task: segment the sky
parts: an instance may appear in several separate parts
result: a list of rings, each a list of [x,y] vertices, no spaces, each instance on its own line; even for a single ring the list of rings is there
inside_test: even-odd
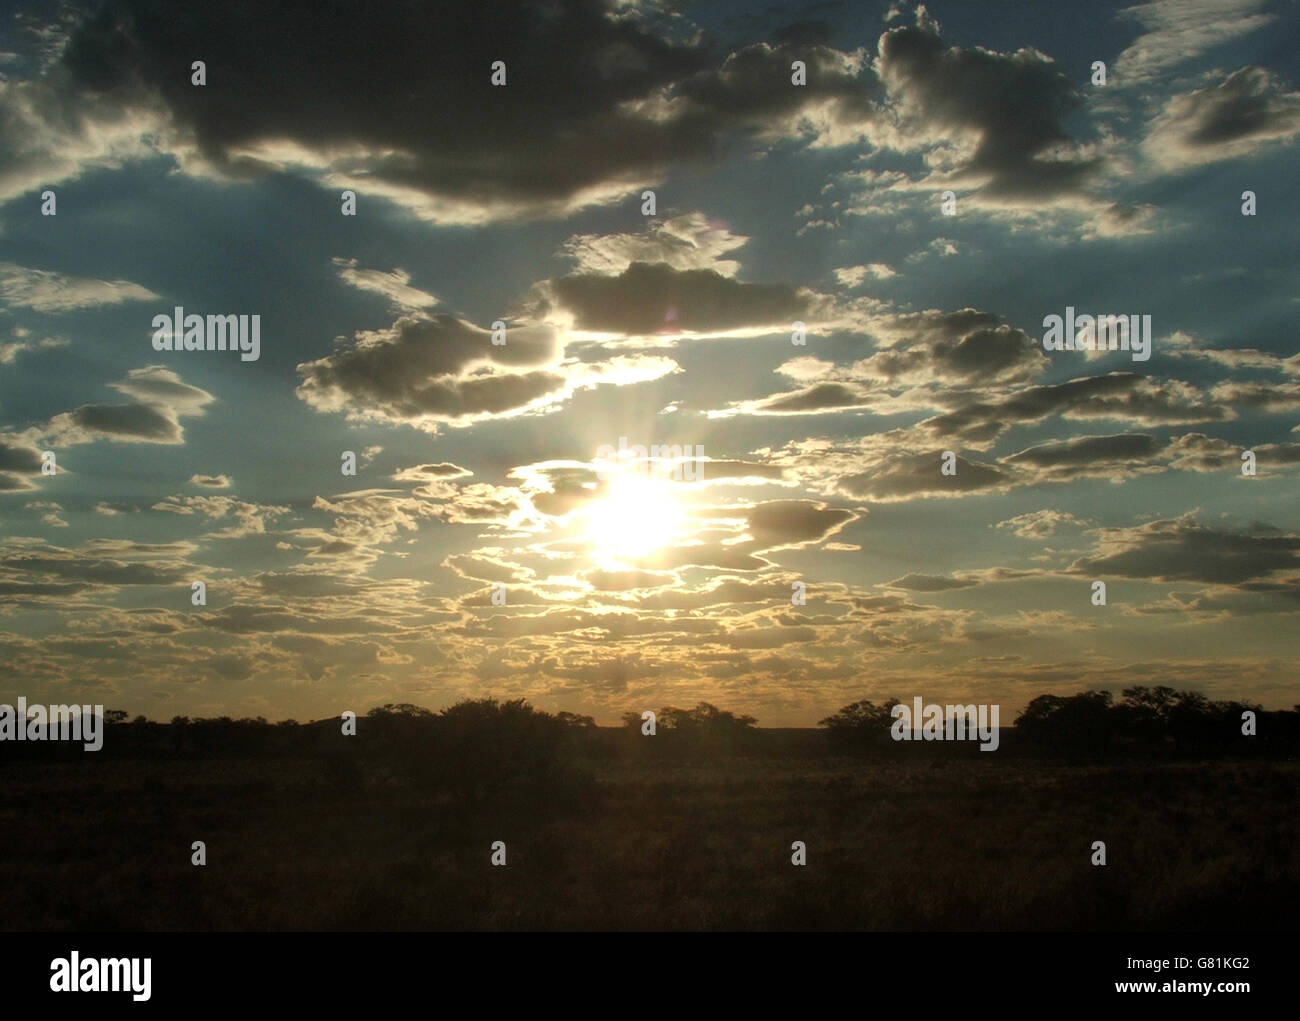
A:
[[[0,702],[103,704],[160,719],[186,715],[314,719],[394,701],[438,708],[468,697],[518,698],[614,723],[625,712],[707,701],[774,726],[808,726],[858,698],[998,703],[1006,722],[1035,695],[1163,684],[1282,709],[1298,702],[1295,614],[1300,605],[1297,139],[1300,133],[1300,9],[1288,0],[1156,0],[1146,3],[692,3],[676,0],[402,3],[19,2],[0,23]],[[1150,317],[1147,350],[1051,350],[1044,337],[1066,313]],[[260,317],[257,350],[191,350],[154,320],[183,315]]]

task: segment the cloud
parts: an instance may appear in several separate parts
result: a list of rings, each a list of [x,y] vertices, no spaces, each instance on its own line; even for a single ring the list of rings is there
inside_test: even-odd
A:
[[[1190,358],[1212,362],[1229,369],[1259,369],[1280,372],[1290,375],[1300,376],[1300,355],[1294,355],[1287,358],[1252,348],[1237,348],[1219,349],[1200,347],[1197,339],[1183,331],[1176,331],[1164,340],[1162,347],[1166,356],[1176,358]]]
[[[1237,468],[1242,464],[1239,459],[1241,448],[1221,439],[1213,438],[1201,433],[1189,433],[1172,439],[1164,452],[1173,469],[1206,472]]]
[[[1168,459],[1171,469],[1206,473],[1224,471],[1238,475],[1243,463],[1241,458],[1244,451],[1250,450],[1255,454],[1257,471],[1260,476],[1266,476],[1273,470],[1300,465],[1300,443],[1274,443],[1258,444],[1248,447],[1197,433],[1190,433],[1172,439],[1161,455]]]
[[[792,322],[810,320],[823,302],[812,292],[787,285],[740,283],[714,270],[677,270],[666,264],[634,262],[618,275],[578,274],[554,278],[538,286],[539,315],[546,315],[553,309],[570,317],[575,331],[646,338],[687,334],[699,336],[723,336],[791,329]]]
[[[1232,408],[1208,399],[1195,388],[1180,381],[1161,381],[1131,373],[1115,372],[1103,376],[1083,377],[1063,383],[1030,387],[996,400],[974,402],[959,409],[927,420],[918,427],[938,437],[957,439],[971,445],[989,444],[1013,426],[1039,422],[1055,414],[1078,420],[1105,418],[1123,419],[1144,427],[1225,420],[1235,417]]]
[[[847,524],[860,516],[854,512],[806,500],[788,500],[760,503],[749,510],[747,517],[746,530],[758,548],[764,551],[797,548],[819,542],[838,532]]]
[[[1113,79],[1115,85],[1126,86],[1144,83],[1164,75],[1177,65],[1200,56],[1214,47],[1224,45],[1267,26],[1276,20],[1275,15],[1260,13],[1266,0],[1155,0],[1151,2],[1120,10],[1119,17],[1139,22],[1146,31],[1130,44],[1114,62]]]
[[[884,502],[902,501],[922,497],[955,497],[983,491],[1006,491],[1014,485],[1014,476],[1000,467],[973,461],[959,455],[955,457],[956,475],[944,476],[941,471],[943,450],[917,453],[896,453],[885,456],[864,471],[840,477],[835,484],[845,495]]]
[[[442,462],[408,467],[393,474],[393,479],[397,481],[426,481],[472,476],[474,472],[460,466],[447,462]]]
[[[968,245],[945,237],[937,237],[928,242],[924,248],[907,256],[906,261],[913,264],[922,262],[931,257],[936,255],[940,258],[949,258],[967,250]]]
[[[76,442],[92,442],[96,439],[107,438],[123,442],[131,441],[174,444],[181,441],[182,430],[175,418],[154,407],[136,404],[128,405],[84,405],[66,414],[67,430],[59,433],[59,442],[65,444]]]
[[[166,444],[175,445],[183,442],[182,418],[200,416],[215,398],[206,391],[186,383],[172,370],[156,365],[130,370],[126,379],[109,385],[134,400],[131,404],[88,404],[55,416],[36,432],[47,437],[52,444],[62,446],[90,443],[101,440]]]
[[[60,68],[75,95],[90,93],[125,106],[163,110],[184,168],[241,176],[282,169],[300,169],[336,192],[340,187],[401,203],[429,221],[464,224],[565,214],[589,205],[625,199],[681,160],[707,160],[721,152],[723,137],[761,140],[785,133],[818,144],[845,144],[864,115],[874,80],[860,58],[824,47],[757,44],[718,59],[696,39],[678,42],[655,31],[661,20],[631,16],[620,4],[591,1],[558,4],[529,0],[506,7],[454,0],[435,9],[409,5],[387,8],[346,0],[322,21],[305,0],[243,10],[215,6],[184,19],[157,19],[150,0],[116,0],[74,25]],[[209,66],[210,82],[201,101],[186,75],[167,72],[177,52],[221,54]],[[808,86],[796,89],[789,84],[792,57],[808,61]],[[257,37],[263,52],[281,53],[281,65],[272,66],[243,43]],[[491,85],[492,63],[506,62],[507,85]]]
[[[189,480],[189,484],[199,486],[205,488],[222,489],[226,489],[230,488],[232,481],[230,477],[225,475],[210,475],[194,474]]]
[[[851,288],[858,288],[865,280],[886,280],[898,275],[889,265],[882,263],[869,263],[871,264],[837,268],[834,272],[836,280],[843,286]]]
[[[70,527],[68,522],[60,516],[64,508],[56,502],[46,501],[30,501],[23,506],[27,510],[42,510],[46,512],[42,516],[42,522],[49,527],[62,528]]]
[[[0,491],[22,491],[36,488],[32,483],[19,475],[40,475],[42,462],[42,451],[38,448],[14,437],[0,437]]]
[[[923,183],[926,188],[957,186],[972,188],[985,203],[1032,206],[1080,191],[1101,165],[1069,137],[1063,122],[1081,103],[1070,77],[1052,60],[1036,50],[1024,48],[1010,54],[944,45],[936,24],[921,8],[914,26],[889,29],[879,39],[877,69],[899,123],[893,134],[878,128],[871,139],[896,149],[927,149],[932,172]]]
[[[143,403],[164,405],[181,418],[201,415],[205,407],[215,399],[212,395],[198,387],[184,383],[176,372],[158,364],[129,370],[125,380],[110,385],[114,389]]]
[[[1265,477],[1273,470],[1300,464],[1300,443],[1259,443],[1249,447],[1208,436],[1203,433],[1188,433],[1171,440],[1161,455],[1169,461],[1169,467],[1179,471],[1212,472],[1227,471],[1236,475],[1241,471],[1243,451],[1254,451],[1257,473]]]
[[[979,581],[973,578],[963,578],[935,575],[918,574],[913,573],[886,583],[887,587],[924,592],[938,592],[979,586]]]
[[[390,329],[358,332],[352,344],[329,356],[299,365],[298,397],[319,412],[344,412],[353,420],[409,425],[433,433],[441,424],[462,425],[537,411],[563,402],[577,390],[607,385],[619,386],[652,380],[679,370],[671,359],[646,356],[618,356],[602,362],[563,361],[557,333],[549,324],[508,325],[504,345],[492,344],[492,333],[451,315],[415,313],[398,319]]]
[[[438,517],[438,508],[430,502],[397,490],[370,489],[349,492],[330,497],[317,496],[312,508],[335,516],[331,537],[346,544],[348,552],[363,547],[381,546],[393,541],[401,531],[416,531],[421,519]]]
[[[697,481],[682,484],[700,486],[775,483],[785,481],[785,470],[778,465],[749,461],[721,459],[703,459],[683,458],[680,463],[681,473]]]
[[[0,77],[0,202],[73,179],[92,168],[117,168],[132,160],[158,154],[159,149],[178,145],[164,112],[157,103],[139,94],[107,96],[75,89],[66,70],[56,65],[41,78],[27,82]]]
[[[1138,474],[1163,471],[1154,461],[1163,450],[1163,445],[1150,435],[1125,433],[1105,436],[1088,436],[1037,445],[1002,458],[1000,463],[1029,471],[1037,482],[1066,482],[1081,478],[1109,478],[1113,481],[1120,481]]]
[[[754,415],[804,415],[837,412],[848,410],[866,410],[871,407],[873,398],[869,390],[840,383],[820,383],[802,389],[774,394],[764,398],[734,402],[726,410],[710,411],[710,417],[726,417],[737,414]]]
[[[677,575],[669,572],[658,572],[634,570],[591,570],[584,573],[581,578],[597,592],[625,592],[654,590],[676,585],[681,581]]]
[[[575,235],[563,244],[561,254],[576,261],[576,273],[615,276],[624,272],[635,262],[664,264],[676,270],[709,269],[731,279],[739,271],[739,262],[720,257],[748,243],[748,237],[734,234],[726,224],[701,212],[694,212],[662,220],[652,220],[643,234]]]
[[[909,387],[978,388],[1028,381],[1044,372],[1050,365],[1038,342],[1024,332],[1002,323],[996,315],[969,308],[947,313],[932,309],[923,312],[871,317],[868,328],[880,338],[880,350],[868,357],[844,366],[809,356],[792,359],[776,369],[778,373],[805,385],[797,390],[774,393],[762,398],[733,402],[727,409],[709,412],[712,418],[734,415],[799,415],[870,409],[880,414],[903,409],[889,399]],[[941,389],[928,394],[918,389],[907,393],[909,405],[933,406]]]
[[[211,520],[235,519],[236,523],[217,532],[207,533],[201,537],[210,539],[235,539],[266,532],[266,522],[270,519],[289,513],[290,508],[286,506],[262,505],[241,500],[228,496],[192,496],[178,495],[168,497],[152,505],[151,510],[186,516],[197,514]]]
[[[872,323],[872,329],[882,336],[885,349],[847,369],[846,376],[895,384],[940,382],[960,386],[984,386],[1028,381],[1044,372],[1050,364],[1036,339],[1002,322],[997,315],[970,307],[947,313],[936,310],[880,318]]]
[[[1082,527],[1087,523],[1069,512],[1045,509],[1026,513],[998,523],[996,527],[1012,529],[1017,536],[1029,539],[1039,539],[1054,536],[1061,527]]]
[[[192,566],[187,566],[173,554],[185,552],[186,547],[170,549],[162,558],[147,546],[138,551],[140,556],[128,546],[88,547],[77,549],[41,544],[32,546],[17,546],[0,547],[0,579],[13,580],[31,576],[47,581],[78,582],[99,586],[173,585],[187,580]]]
[[[9,343],[0,344],[0,365],[12,365],[20,355],[65,347],[70,344],[66,339],[54,338],[44,338],[39,340],[23,338]]]
[[[476,223],[476,217],[576,208],[644,174],[645,169],[707,147],[707,142],[627,106],[702,65],[696,50],[660,39],[634,23],[607,18],[602,4],[516,5],[506,9],[465,2],[442,7],[378,9],[347,1],[322,23],[303,2],[246,10],[211,8],[182,21],[153,18],[147,0],[119,0],[76,25],[63,62],[83,91],[153,95],[195,139],[195,156],[230,175],[294,166],[306,168],[331,184],[402,201],[433,220]],[[188,78],[162,71],[179,50],[222,54],[220,69],[212,62],[206,102],[197,102]],[[292,68],[270,66],[240,42],[251,36],[285,57],[304,55]],[[489,83],[491,63],[499,58],[508,63],[508,86],[496,89]],[[528,88],[544,75],[546,90]]]
[[[1261,526],[1246,532],[1200,526],[1190,514],[1173,519],[1164,519],[1129,528],[1101,528],[1098,554],[1078,559],[1071,566],[1069,572],[1097,577],[1114,576],[1166,582],[1191,581],[1228,585],[1269,578],[1276,572],[1300,567],[1300,536]]]
[[[59,312],[119,304],[132,301],[159,299],[159,295],[137,284],[123,280],[104,281],[96,279],[73,277],[53,272],[27,268],[8,262],[0,262],[0,299],[13,306],[28,308],[38,312]]]
[[[859,140],[876,111],[874,100],[880,89],[874,75],[868,73],[862,54],[846,54],[826,46],[757,43],[731,53],[718,69],[698,73],[682,81],[672,95],[688,105],[683,122],[710,123],[717,129],[725,124],[743,126],[746,133],[768,143],[784,138],[805,136],[817,147],[847,145]],[[791,67],[794,60],[804,61],[807,71],[807,85],[791,88]]]
[[[447,314],[403,316],[390,329],[358,333],[354,343],[338,353],[297,366],[302,380],[295,393],[313,409],[325,412],[347,411],[353,417],[433,428],[440,422],[459,423],[518,413],[557,401],[565,395],[565,376],[555,368],[559,360],[559,346],[550,328],[527,326],[508,329],[506,345],[492,345],[490,332]]]
[[[1229,380],[1218,384],[1210,390],[1212,397],[1235,409],[1247,409],[1267,413],[1292,412],[1300,409],[1300,382],[1260,383]]]
[[[459,487],[443,502],[433,508],[433,513],[443,521],[453,524],[482,524],[519,525],[527,512],[523,497],[517,489],[479,483]],[[427,495],[418,489],[415,495]]]
[[[1162,114],[1155,120],[1143,148],[1158,165],[1169,169],[1246,156],[1268,143],[1293,140],[1300,131],[1300,92],[1285,92],[1270,72],[1263,68],[1250,66],[1232,73],[1220,83],[1169,99]]]
[[[338,269],[339,277],[352,287],[385,296],[396,309],[418,309],[431,307],[439,302],[437,298],[410,285],[410,275],[400,268],[389,272],[360,268],[357,260],[337,257],[331,260]]]
[[[1083,230],[1082,237],[1087,240],[1139,236],[1155,233],[1160,223],[1160,212],[1157,206],[1145,203],[1114,203],[1103,208]]]

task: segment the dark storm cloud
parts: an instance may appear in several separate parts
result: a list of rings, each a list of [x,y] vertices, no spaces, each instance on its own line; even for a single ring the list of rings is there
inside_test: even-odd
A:
[[[874,115],[875,107],[870,98],[879,91],[878,84],[871,74],[858,78],[845,54],[825,46],[783,43],[774,47],[761,42],[730,54],[718,69],[699,72],[681,83],[673,95],[691,101],[696,116],[716,120],[715,127],[738,120],[758,128],[782,115],[796,114],[814,99],[822,103],[828,99],[839,100],[838,117],[846,124],[862,124]],[[791,88],[792,64],[796,59],[806,64],[806,86]]]
[[[905,128],[923,140],[944,141],[955,132],[966,132],[977,138],[973,155],[950,179],[954,182],[988,178],[979,193],[995,200],[1022,201],[1049,199],[1079,189],[1099,166],[1097,160],[1062,157],[1057,148],[1074,145],[1062,123],[1081,103],[1072,81],[1053,60],[1030,48],[1009,54],[944,45],[934,21],[919,13],[917,25],[884,32],[879,41],[879,74],[891,98],[902,112]]]
[[[620,117],[617,107],[702,67],[699,52],[661,40],[632,22],[611,20],[600,2],[490,4],[339,1],[323,11],[314,0],[293,0],[272,4],[179,4],[150,0],[117,0],[77,27],[65,54],[65,63],[88,90],[123,90],[134,84],[159,92],[176,117],[193,128],[202,152],[217,163],[227,162],[231,151],[265,138],[290,138],[320,148],[361,144],[378,154],[368,171],[389,182],[453,195],[562,197],[653,157],[669,158],[706,145],[708,139],[653,130],[637,119]],[[208,87],[196,89],[189,82],[189,61],[201,54],[209,69]],[[490,66],[495,59],[508,63],[507,87],[490,86]],[[559,128],[583,126],[562,141]]]
[[[232,173],[253,172],[278,161],[275,143],[293,142],[297,158],[392,198],[436,198],[435,218],[473,222],[495,206],[501,215],[564,210],[599,192],[631,188],[674,162],[717,154],[722,131],[756,134],[808,104],[839,103],[841,118],[851,119],[864,110],[871,75],[860,84],[851,60],[827,47],[761,44],[727,56],[659,37],[646,22],[603,0],[525,0],[507,5],[461,0],[438,4],[342,0],[323,8],[314,0],[258,4],[171,3],[160,0],[113,0],[74,28],[62,62],[83,92],[139,103],[156,96],[178,124],[191,130],[204,158]],[[808,86],[790,87],[790,63],[796,56],[809,64]],[[206,61],[208,84],[200,89],[190,84],[190,60]],[[507,65],[507,85],[493,87],[490,67],[499,59]]]
[[[551,279],[541,288],[558,306],[573,315],[575,329],[638,336],[682,332],[711,333],[753,328],[790,329],[791,322],[809,316],[814,306],[813,294],[787,285],[739,283],[712,270],[676,270],[664,263],[634,262],[619,276],[581,274]]]

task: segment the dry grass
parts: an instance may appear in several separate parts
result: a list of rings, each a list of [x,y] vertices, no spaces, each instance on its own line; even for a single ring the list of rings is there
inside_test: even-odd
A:
[[[1290,928],[1300,906],[1296,797],[1300,762],[1231,762],[1066,766],[997,758],[876,763],[803,757],[731,757],[692,763],[609,759],[595,769],[595,780],[544,800],[520,792],[474,808],[391,782],[339,792],[314,760],[148,766],[134,762],[11,765],[0,774],[0,927],[9,930],[625,929],[1120,930]],[[509,845],[506,868],[489,865],[489,845],[499,838]],[[190,843],[207,841],[208,866],[190,866]],[[1109,866],[1090,865],[1092,841],[1106,841]],[[807,843],[808,866],[789,864],[793,840]]]

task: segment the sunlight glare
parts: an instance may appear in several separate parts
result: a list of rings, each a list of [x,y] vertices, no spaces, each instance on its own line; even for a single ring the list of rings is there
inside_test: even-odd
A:
[[[684,512],[673,496],[670,482],[629,472],[617,476],[611,481],[605,494],[586,510],[585,536],[597,557],[605,561],[624,561],[641,557],[672,543],[677,536]]]

